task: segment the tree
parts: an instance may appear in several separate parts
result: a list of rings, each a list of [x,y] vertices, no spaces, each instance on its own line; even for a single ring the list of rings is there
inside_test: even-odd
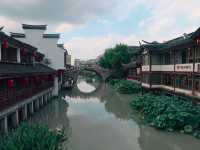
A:
[[[100,66],[102,66],[104,68],[112,69],[116,69],[122,66],[122,64],[126,64],[130,62],[131,61],[131,57],[129,53],[128,52],[128,46],[123,44],[119,44],[117,45],[113,48],[107,49],[104,54],[101,58],[99,62]]]
[[[106,50],[104,54],[101,58],[99,62],[99,63],[101,67],[113,70],[113,71],[117,77],[119,77],[123,76],[123,73],[122,64],[126,64],[130,63],[131,59],[131,57],[129,53],[128,52],[128,46],[123,44],[119,44],[114,47],[115,48],[110,48]]]

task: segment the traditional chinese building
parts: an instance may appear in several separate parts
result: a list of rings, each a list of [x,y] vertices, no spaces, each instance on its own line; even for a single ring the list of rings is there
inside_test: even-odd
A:
[[[22,24],[22,27],[24,31],[24,33],[11,33],[11,37],[12,37],[26,43],[28,43],[38,48],[38,51],[44,54],[45,56],[44,60],[43,62],[53,69],[57,70],[58,75],[57,91],[54,92],[56,92],[55,95],[58,95],[58,92],[61,88],[63,81],[63,73],[66,68],[66,64],[68,64],[68,56],[67,58],[68,53],[66,49],[64,48],[63,44],[58,44],[58,41],[60,37],[60,34],[53,34],[45,33],[45,32],[47,29],[47,25],[36,25]]]
[[[41,63],[45,56],[41,53],[37,51],[37,48],[13,38],[0,31],[0,131],[8,131],[9,127],[14,127],[18,125],[21,120],[27,119],[27,116],[37,110],[41,106],[48,101],[54,92],[54,88],[55,78],[57,74],[55,70]]]
[[[142,74],[141,83],[143,87],[153,89],[161,89],[176,93],[183,94],[187,96],[197,97],[200,98],[200,28],[194,32],[189,34],[185,34],[182,36],[172,40],[162,43],[154,42],[150,43],[144,41],[144,45],[141,45],[142,55]]]

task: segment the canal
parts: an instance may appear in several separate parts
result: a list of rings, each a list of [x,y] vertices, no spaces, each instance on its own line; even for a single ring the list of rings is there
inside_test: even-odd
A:
[[[130,100],[134,99],[134,95],[120,95],[106,85],[102,84],[98,86],[98,84],[90,84],[80,78],[76,87],[70,91],[63,91],[58,99],[54,100],[35,115],[29,122],[47,124],[51,128],[65,128],[68,139],[63,146],[65,150],[199,150],[200,145],[200,141],[189,135],[178,133],[163,132],[141,124],[135,113],[130,109],[129,104]]]

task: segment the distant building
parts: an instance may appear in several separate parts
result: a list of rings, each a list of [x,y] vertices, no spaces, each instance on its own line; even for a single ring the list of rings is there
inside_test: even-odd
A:
[[[71,59],[71,55],[65,54],[65,58],[66,60],[65,64],[66,68],[68,68],[72,66]]]
[[[62,83],[63,72],[65,68],[66,60],[65,61],[66,54],[68,54],[66,49],[64,48],[63,44],[57,44],[58,40],[59,40],[60,36],[59,34],[49,34],[45,33],[46,29],[47,29],[47,25],[34,25],[22,24],[22,27],[24,31],[24,33],[11,33],[11,37],[12,37],[26,43],[28,43],[38,48],[38,51],[44,54],[45,56],[44,61],[42,61],[50,67],[58,71],[59,76],[58,77],[58,91],[61,87]]]
[[[65,50],[64,55],[64,64],[65,68],[71,67],[71,55],[68,54],[68,51],[64,48],[64,44],[57,44],[57,46]]]
[[[75,59],[74,61],[74,65],[75,67],[79,67],[81,63],[81,60],[79,59]]]

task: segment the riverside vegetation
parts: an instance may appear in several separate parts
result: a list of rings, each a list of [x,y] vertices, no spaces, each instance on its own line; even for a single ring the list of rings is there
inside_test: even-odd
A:
[[[110,84],[108,85],[110,85],[120,93],[123,94],[132,94],[139,93],[140,89],[141,90],[140,86],[130,81],[129,81],[122,79],[110,79],[108,83]]]
[[[150,93],[149,93],[142,95],[140,93],[141,87],[135,83],[126,80],[120,79],[112,79],[109,81],[109,85],[114,88],[118,92],[122,94],[138,94],[130,104],[132,109],[138,111],[138,112],[141,116],[145,123],[158,129],[166,130],[171,132],[174,131],[180,131],[181,133],[192,134],[197,138],[200,139],[200,106],[196,105],[194,105],[191,101],[187,101],[179,98],[175,96],[157,95]]]
[[[179,131],[182,133],[193,134],[195,137],[200,139],[200,106],[198,106],[194,105],[190,100],[186,101],[182,99],[178,99],[177,97],[172,97],[164,95],[156,96],[158,95],[149,94],[146,94],[138,96],[131,102],[131,107],[139,112],[146,123],[156,128],[171,131]]]
[[[0,138],[0,150],[61,150],[61,143],[64,139],[64,130],[59,129],[55,130],[54,131],[49,129],[47,126],[41,125],[34,125],[22,124],[21,126],[14,131]]]
[[[148,94],[141,95],[140,90],[141,92],[141,87],[137,84],[127,80],[121,79],[110,79],[108,83],[112,87],[118,92],[122,94],[138,94],[130,104],[132,109],[138,111],[145,123],[158,129],[160,129],[170,131],[180,131],[181,133],[192,134],[196,137],[200,139],[200,106],[196,105],[194,105],[191,101],[187,101],[179,98],[175,96],[157,95],[150,93],[146,93]]]

